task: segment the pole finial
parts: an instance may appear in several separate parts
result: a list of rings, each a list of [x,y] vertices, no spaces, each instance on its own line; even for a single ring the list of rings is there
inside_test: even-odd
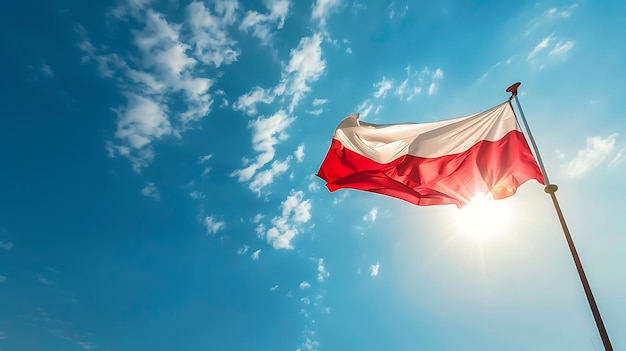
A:
[[[508,92],[512,94],[512,96],[517,96],[518,92],[518,88],[521,84],[521,82],[517,82],[513,84],[506,89],[506,92]]]

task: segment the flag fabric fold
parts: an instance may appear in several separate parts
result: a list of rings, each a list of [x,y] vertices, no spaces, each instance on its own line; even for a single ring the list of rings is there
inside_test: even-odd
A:
[[[544,185],[543,176],[516,119],[511,105],[508,101],[488,110],[468,116],[428,123],[410,123],[379,125],[359,121],[357,113],[350,115],[341,122],[334,133],[330,148],[316,175],[326,181],[327,188],[332,191],[344,188],[349,188],[377,193],[401,199],[420,206],[453,204],[460,208],[467,205],[476,194],[489,194],[495,199],[502,199],[513,195],[521,184],[533,178]]]

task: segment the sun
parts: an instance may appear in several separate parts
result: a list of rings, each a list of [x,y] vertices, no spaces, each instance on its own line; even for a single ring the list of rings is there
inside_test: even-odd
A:
[[[472,199],[468,205],[456,211],[455,216],[457,229],[468,237],[481,243],[488,242],[504,234],[510,230],[510,225],[512,221],[512,211],[508,202],[501,200],[495,201],[491,199],[490,195],[486,195],[482,193],[477,193]]]

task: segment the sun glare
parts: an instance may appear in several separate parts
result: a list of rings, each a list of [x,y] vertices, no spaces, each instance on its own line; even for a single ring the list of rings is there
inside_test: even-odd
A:
[[[509,228],[512,217],[512,212],[506,201],[494,201],[489,196],[479,193],[474,196],[468,205],[457,211],[456,216],[456,222],[458,230],[472,239],[482,242],[487,242],[507,232]]]

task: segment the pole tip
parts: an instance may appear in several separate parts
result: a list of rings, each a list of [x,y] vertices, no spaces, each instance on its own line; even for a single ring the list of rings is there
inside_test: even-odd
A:
[[[551,194],[555,193],[558,189],[557,185],[553,184],[548,184],[544,189],[545,192]]]
[[[517,93],[518,88],[521,84],[521,82],[517,82],[513,84],[506,89],[506,92],[508,92],[512,94],[512,96],[516,96],[518,92]]]

